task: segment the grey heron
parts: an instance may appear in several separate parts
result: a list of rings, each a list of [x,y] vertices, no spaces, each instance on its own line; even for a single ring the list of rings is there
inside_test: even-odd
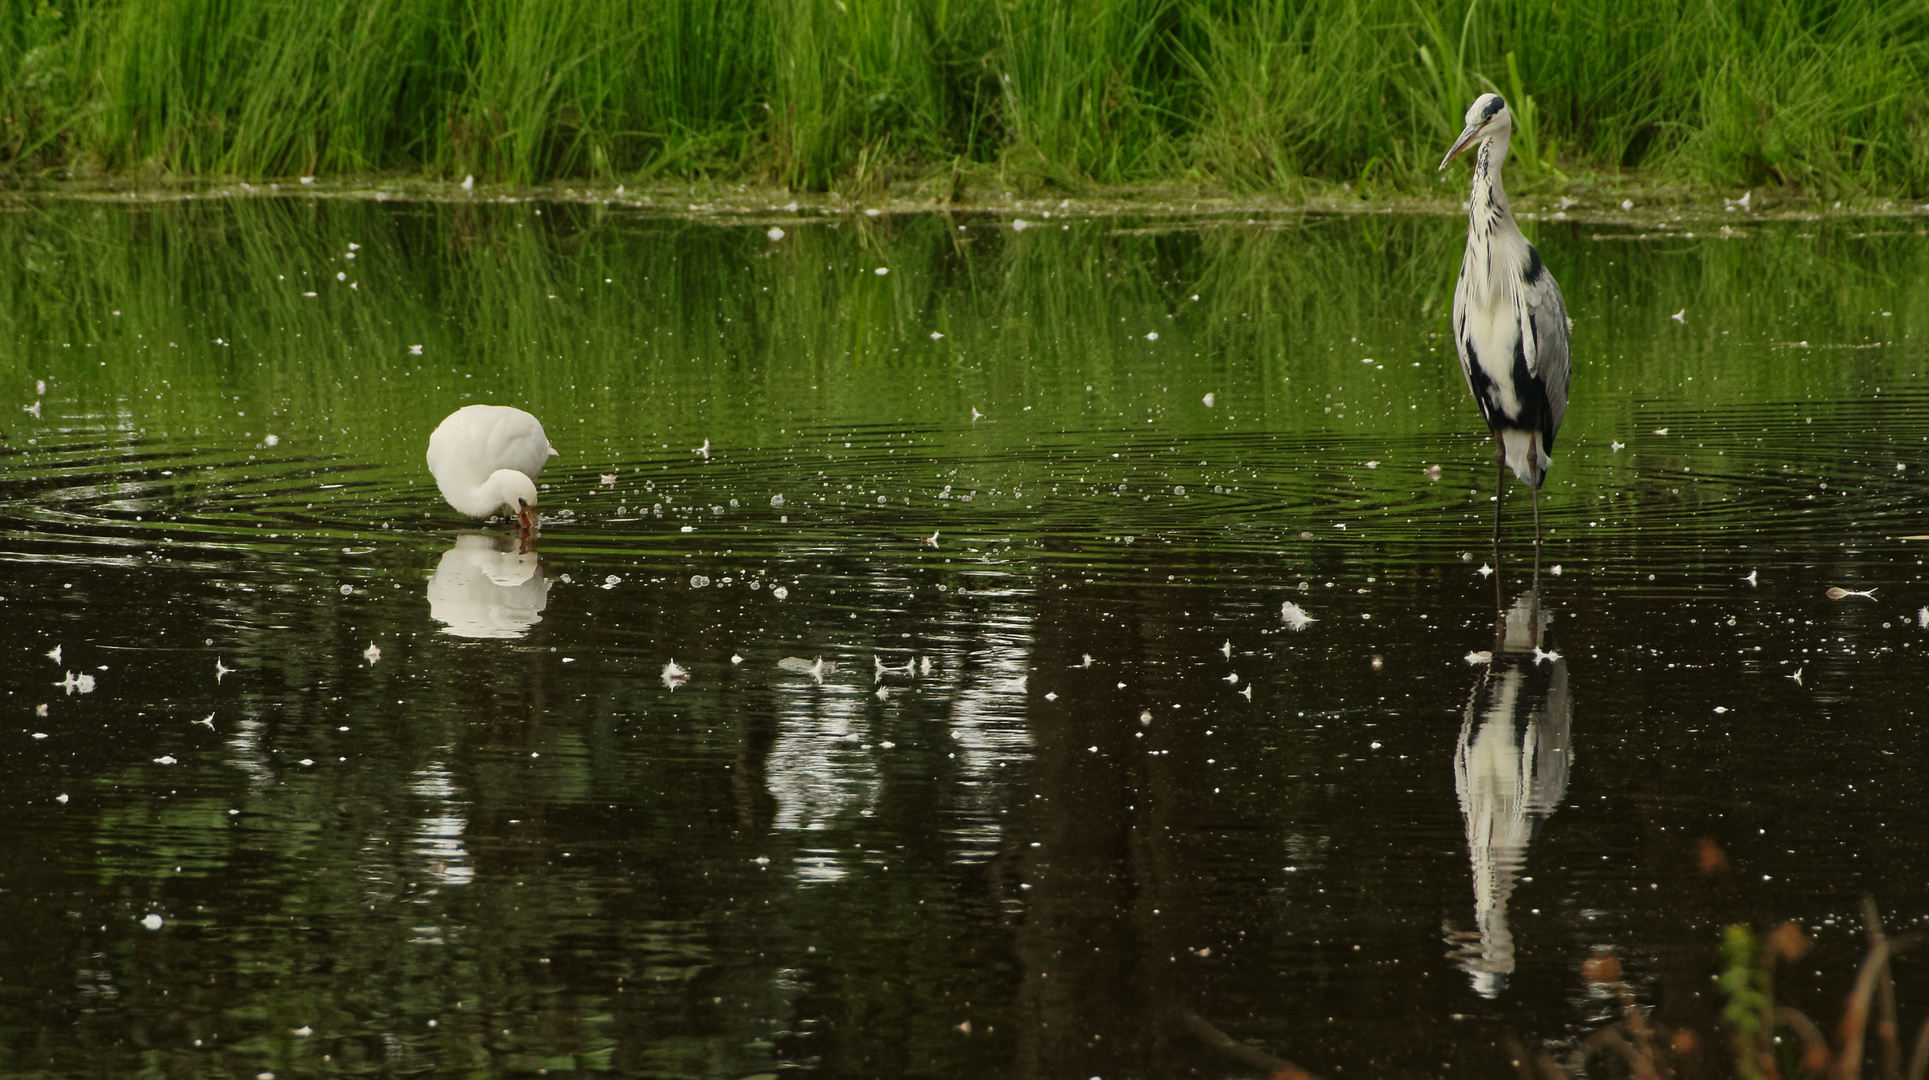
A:
[[[1511,111],[1497,93],[1479,96],[1466,113],[1464,129],[1441,162],[1441,170],[1467,148],[1477,146],[1470,191],[1467,245],[1453,301],[1452,327],[1461,367],[1470,391],[1495,440],[1496,482],[1495,544],[1499,542],[1504,468],[1510,468],[1533,492],[1536,546],[1540,543],[1538,495],[1565,409],[1571,372],[1569,349],[1570,324],[1559,288],[1534,247],[1523,236],[1509,208],[1501,177],[1513,123]]]

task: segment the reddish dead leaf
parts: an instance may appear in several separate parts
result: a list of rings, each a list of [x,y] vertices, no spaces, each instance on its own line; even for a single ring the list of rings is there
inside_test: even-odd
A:
[[[1582,967],[1584,978],[1593,983],[1607,983],[1618,982],[1621,978],[1621,967],[1617,959],[1612,953],[1604,952],[1597,952],[1584,961]]]
[[[1704,837],[1698,844],[1698,864],[1702,874],[1710,874],[1728,867],[1724,851],[1710,838]]]
[[[1766,952],[1783,962],[1792,962],[1801,958],[1808,950],[1811,944],[1806,934],[1793,922],[1784,922],[1772,932],[1766,944]]]

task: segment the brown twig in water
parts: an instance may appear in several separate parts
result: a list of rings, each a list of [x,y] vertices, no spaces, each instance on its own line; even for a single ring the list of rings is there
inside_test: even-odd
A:
[[[1892,967],[1885,963],[1880,974],[1877,1027],[1881,1050],[1881,1063],[1883,1080],[1900,1080],[1900,1066],[1901,1062],[1893,974]],[[1865,925],[1872,941],[1888,943],[1873,897],[1865,896],[1863,900],[1863,912]],[[1888,946],[1892,956],[1894,946]]]
[[[1513,1031],[1509,1029],[1505,1031],[1502,1037],[1503,1044],[1517,1070],[1519,1080],[1570,1080],[1568,1075],[1544,1048],[1532,1055]]]
[[[1924,1080],[1925,1073],[1929,1071],[1929,1020],[1925,1020],[1916,1041],[1908,1074],[1908,1080]]]
[[[1886,939],[1878,939],[1873,942],[1865,959],[1847,1003],[1841,1024],[1842,1047],[1833,1073],[1837,1080],[1859,1080],[1869,1008],[1879,973],[1888,964],[1889,946]]]
[[[1266,1070],[1269,1080],[1318,1080],[1314,1076],[1290,1061],[1275,1056],[1236,1040],[1190,1009],[1183,1009],[1180,1017],[1189,1030],[1209,1047],[1250,1066]]]
[[[1827,1070],[1830,1059],[1830,1051],[1826,1036],[1812,1020],[1799,1010],[1792,1007],[1783,1006],[1776,1009],[1775,1016],[1780,1024],[1794,1031],[1802,1040],[1804,1047],[1804,1066],[1812,1073],[1820,1074]]]

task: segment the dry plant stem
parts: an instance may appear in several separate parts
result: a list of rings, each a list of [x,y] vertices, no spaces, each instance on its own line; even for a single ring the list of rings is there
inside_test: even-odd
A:
[[[1571,1080],[1569,1074],[1565,1072],[1545,1049],[1531,1053],[1512,1030],[1507,1030],[1503,1037],[1503,1045],[1511,1058],[1520,1080]]]
[[[1180,1016],[1186,1027],[1207,1046],[1249,1066],[1265,1070],[1271,1080],[1317,1080],[1314,1076],[1292,1062],[1239,1042],[1190,1009],[1185,1009]]]
[[[1925,1021],[1919,1032],[1911,1058],[1908,1080],[1924,1080],[1925,1073],[1929,1071],[1929,1019]]]
[[[1822,1058],[1826,1061],[1830,1055],[1826,1036],[1816,1024],[1802,1012],[1790,1006],[1780,1006],[1775,1011],[1775,1017],[1779,1025],[1793,1030],[1802,1040],[1805,1050],[1811,1053],[1819,1050]]]
[[[1619,1025],[1598,1031],[1585,1040],[1581,1047],[1581,1059],[1584,1063],[1596,1052],[1604,1048],[1614,1051],[1626,1061],[1631,1074],[1638,1080],[1666,1080],[1673,1075],[1662,1061],[1658,1051],[1656,1034],[1625,984],[1616,984],[1615,991],[1623,1011],[1623,1022]]]
[[[1901,1054],[1898,1038],[1898,1024],[1892,968],[1885,964],[1880,974],[1877,1025],[1878,1037],[1880,1041],[1882,1077],[1886,1080],[1900,1080]],[[1883,927],[1873,897],[1864,897],[1863,904],[1865,925],[1872,941],[1881,942],[1893,953],[1895,946],[1890,944]]]
[[[1645,1015],[1639,1007],[1625,983],[1621,983],[1616,986],[1617,997],[1622,1007],[1626,1025],[1633,1034],[1635,1045],[1640,1048],[1646,1061],[1646,1068],[1637,1068],[1637,1074],[1653,1076],[1656,1072],[1653,1049],[1656,1041],[1655,1034]]]
[[[1516,1070],[1519,1080],[1535,1080],[1528,1053],[1516,1034],[1511,1030],[1507,1030],[1502,1037],[1503,1046]]]
[[[1859,973],[1842,1019],[1842,1047],[1835,1072],[1836,1080],[1859,1080],[1870,1004],[1880,975],[1887,965],[1891,949],[1885,937],[1874,941]]]
[[[1650,1051],[1632,1041],[1618,1028],[1609,1028],[1598,1032],[1587,1041],[1599,1048],[1606,1048],[1616,1053],[1626,1062],[1632,1076],[1639,1080],[1664,1080],[1664,1074],[1658,1069]]]

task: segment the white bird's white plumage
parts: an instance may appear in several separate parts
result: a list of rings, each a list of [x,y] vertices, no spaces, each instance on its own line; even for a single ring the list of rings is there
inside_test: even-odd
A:
[[[501,513],[520,518],[526,528],[532,526],[538,498],[534,480],[557,451],[550,446],[540,422],[528,412],[512,407],[477,404],[461,408],[444,420],[430,437],[426,461],[444,497],[455,510],[478,519]]]
[[[1564,415],[1571,372],[1569,349],[1570,324],[1558,285],[1516,223],[1507,201],[1500,173],[1509,147],[1513,117],[1498,94],[1484,94],[1469,107],[1465,128],[1441,163],[1442,168],[1469,146],[1478,146],[1470,189],[1468,241],[1455,293],[1452,319],[1456,348],[1468,386],[1497,442],[1497,457],[1537,494],[1546,472],[1554,439]]]

